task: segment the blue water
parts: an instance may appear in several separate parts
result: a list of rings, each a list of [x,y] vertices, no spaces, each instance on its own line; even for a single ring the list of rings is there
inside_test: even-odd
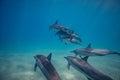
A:
[[[32,70],[34,63],[33,55],[40,54],[45,54],[46,56],[50,53],[48,52],[53,52],[53,63],[66,65],[68,64],[64,61],[63,57],[69,55],[69,51],[73,50],[73,49],[86,47],[89,43],[91,43],[93,48],[104,48],[117,51],[120,52],[120,1],[118,0],[0,0],[0,51],[1,57],[0,55],[0,60],[2,67],[0,70],[0,76],[6,76],[1,80],[21,80],[20,77],[22,76],[24,80],[45,80],[44,75],[39,71],[36,73],[32,72]],[[66,45],[60,41],[53,31],[49,31],[49,26],[55,22],[58,19],[58,23],[64,26],[68,27],[78,33],[83,41],[83,43],[81,46],[73,44],[68,44]],[[112,76],[112,78],[116,80],[120,80],[119,73],[120,75],[120,57],[118,56],[110,56],[101,58],[107,60],[105,61],[100,60],[100,62],[104,62],[104,66],[103,67],[95,66],[97,68],[102,72],[108,74],[106,75]],[[63,80],[71,80],[80,79],[79,72],[75,72],[75,70],[71,71],[72,72],[68,71],[67,70],[66,66],[61,66],[58,70],[61,74]],[[22,64],[22,69],[30,71],[23,74],[23,72],[18,71],[20,67],[21,70],[21,66]],[[94,63],[94,58],[92,58],[91,63],[91,64],[96,65],[94,64],[98,65],[98,63]],[[12,66],[9,68],[14,71],[13,72],[7,69],[8,66]],[[11,75],[13,73],[17,73],[17,71],[21,74]],[[62,74],[62,70],[64,68],[64,69],[66,73]],[[64,75],[72,77],[70,78],[72,79],[67,79],[70,77],[66,77]],[[83,76],[81,80],[86,80]],[[110,60],[111,60],[111,64],[108,64]],[[26,61],[23,65],[22,61]],[[28,78],[28,77],[32,75],[32,78]],[[27,60],[26,59],[29,55],[29,59]],[[15,66],[19,64],[18,68]],[[110,73],[109,72],[110,69],[112,69]],[[78,73],[75,76],[74,73]],[[109,66],[111,68],[106,68]],[[29,66],[25,65],[28,64]],[[112,74],[111,73],[114,73],[114,75]],[[64,63],[61,62],[63,61]]]

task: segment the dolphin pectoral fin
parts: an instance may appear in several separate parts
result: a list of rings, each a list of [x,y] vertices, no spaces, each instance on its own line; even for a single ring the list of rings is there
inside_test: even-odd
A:
[[[85,57],[81,59],[87,62],[89,56],[85,56]]]
[[[70,68],[70,64],[68,62],[67,67],[69,71]]]
[[[37,63],[35,63],[34,67],[34,71],[36,71],[37,67]]]
[[[50,53],[47,57],[47,58],[50,62],[51,60],[52,53]]]

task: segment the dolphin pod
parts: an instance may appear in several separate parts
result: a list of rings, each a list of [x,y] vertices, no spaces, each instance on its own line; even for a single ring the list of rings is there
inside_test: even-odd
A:
[[[55,30],[56,31],[56,35],[58,35],[60,40],[66,44],[70,42],[71,43],[77,44],[80,45],[82,44],[82,41],[78,34],[77,34],[72,30],[66,27],[62,26],[59,24],[58,23],[57,19],[56,22],[49,27],[49,30]]]
[[[85,48],[76,49],[72,51],[70,51],[76,55],[74,56],[75,57],[71,56],[64,57],[68,62],[67,68],[70,69],[70,65],[71,66],[84,75],[85,75],[88,80],[112,80],[112,78],[102,73],[96,69],[91,65],[88,62],[88,57],[93,56],[103,56],[111,54],[116,54],[120,55],[120,53],[110,50],[106,49],[95,49],[91,47],[91,44],[87,44],[89,45]],[[51,58],[52,54],[51,52],[46,58],[44,55],[38,55],[34,56],[34,57],[36,61],[35,65],[34,66],[34,70],[35,72],[38,66],[46,78],[48,80],[61,80],[61,79],[58,73],[54,67],[51,62]],[[78,34],[77,34],[72,30],[66,27],[60,25],[56,19],[56,22],[49,27],[49,30],[52,30],[56,32],[55,34],[59,37],[60,40],[66,44],[71,43],[77,44],[81,45],[82,41]],[[77,56],[78,55],[81,57],[77,58]]]

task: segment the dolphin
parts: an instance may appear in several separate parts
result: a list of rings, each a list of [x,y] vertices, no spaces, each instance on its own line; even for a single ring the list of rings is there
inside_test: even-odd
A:
[[[56,32],[56,35],[58,35],[60,39],[64,37],[68,38],[73,39],[73,38],[79,41],[79,42],[83,42],[82,41],[78,34],[74,33],[74,31],[69,29],[64,29],[66,30],[60,30]]]
[[[69,35],[74,32],[73,30],[69,29],[69,28],[58,24],[58,20],[56,20],[55,23],[52,24],[49,28],[50,31],[52,29],[58,31],[57,33],[56,31],[56,35]]]
[[[82,56],[103,56],[111,54],[116,54],[120,55],[120,53],[106,49],[95,49],[91,48],[91,44],[90,44],[85,48],[76,49],[72,51],[71,52],[75,53],[76,57],[77,55]]]
[[[78,34],[74,33],[73,34],[72,32],[71,37],[76,39],[80,41],[78,42],[82,42],[82,39],[80,38]]]
[[[72,39],[68,37],[63,37],[65,38],[61,38],[61,41],[65,43],[66,44],[70,42],[76,44],[81,45],[83,43],[81,42],[80,42],[74,38],[72,38]]]
[[[66,28],[58,24],[58,20],[56,20],[55,23],[54,22],[51,26],[50,24],[49,30],[53,29],[54,30],[58,30],[56,31],[61,30],[67,29]]]
[[[104,74],[100,72],[93,67],[87,62],[88,56],[84,56],[86,57],[79,59],[81,58],[77,58],[72,56],[66,56],[68,57],[64,57],[68,62],[67,68],[70,69],[70,65],[78,71],[82,73],[86,76],[88,80],[113,80],[111,78]]]
[[[56,32],[56,35],[58,35],[60,40],[64,37],[68,36],[67,32],[65,31],[60,30]]]
[[[76,43],[74,44],[79,44],[80,43],[81,45],[82,41],[78,34],[77,34],[72,30],[67,27],[62,26],[58,24],[58,20],[56,20],[56,22],[49,27],[49,30],[52,29],[56,31],[56,35],[58,35],[60,40],[66,40],[67,42]]]
[[[59,75],[54,67],[51,62],[51,58],[52,54],[51,52],[46,58],[44,55],[38,55],[34,56],[35,60],[36,60],[36,62],[34,66],[34,71],[36,71],[36,68],[39,67],[40,68],[42,72],[45,76],[47,79],[48,80],[61,80],[59,76]]]

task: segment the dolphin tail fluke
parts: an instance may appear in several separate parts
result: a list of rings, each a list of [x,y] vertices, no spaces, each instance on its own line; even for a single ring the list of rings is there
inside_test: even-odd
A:
[[[37,67],[37,63],[35,63],[34,67],[34,71],[36,71]]]

